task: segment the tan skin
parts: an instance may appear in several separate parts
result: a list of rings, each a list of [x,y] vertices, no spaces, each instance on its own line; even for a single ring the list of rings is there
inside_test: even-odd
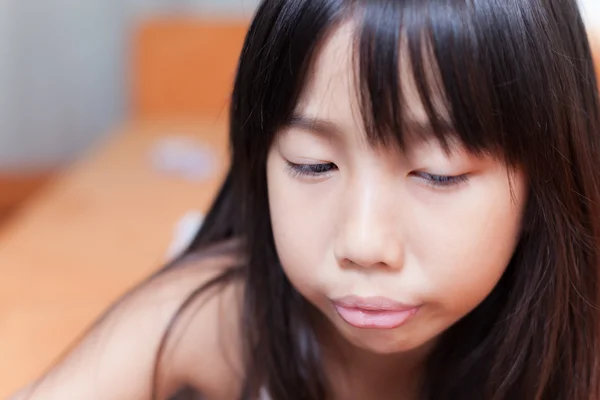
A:
[[[352,58],[354,27],[350,21],[336,30],[322,48],[313,66],[311,77],[295,110],[296,121],[279,134],[270,152],[267,165],[270,211],[276,247],[284,271],[297,290],[322,313],[321,339],[330,343],[329,364],[339,377],[335,382],[349,382],[349,389],[333,388],[336,398],[395,398],[402,392],[409,399],[416,395],[425,360],[437,337],[482,302],[492,290],[504,272],[518,241],[526,195],[526,179],[520,171],[509,171],[499,159],[490,155],[474,156],[457,143],[452,143],[450,155],[434,140],[410,135],[404,153],[392,146],[370,146],[356,112],[358,108]],[[419,312],[407,323],[394,329],[372,329],[358,328],[345,321],[332,305],[332,300],[346,295],[381,296],[406,304],[420,304]],[[420,102],[401,47],[401,71],[404,96],[408,103],[407,124],[415,128],[427,126],[426,114]],[[438,106],[444,103],[440,96],[434,101]],[[444,176],[442,185],[433,176]],[[440,108],[440,115],[449,114]]]
[[[438,335],[477,306],[491,291],[503,273],[517,243],[526,196],[525,179],[518,171],[511,173],[495,157],[475,157],[456,145],[448,156],[435,142],[413,140],[405,153],[388,148],[374,148],[366,144],[356,111],[350,54],[353,27],[347,23],[334,32],[319,53],[296,111],[304,119],[320,121],[319,129],[296,125],[280,132],[269,154],[267,169],[271,218],[278,254],[286,274],[297,290],[320,311],[316,328],[324,348],[324,366],[332,384],[332,399],[397,399],[400,392],[408,399],[416,398],[418,382],[422,376],[423,363]],[[140,288],[114,308],[71,353],[45,376],[31,396],[26,388],[12,400],[39,400],[73,398],[110,400],[149,399],[155,352],[171,317],[188,294],[237,260],[233,246],[230,255],[206,256],[167,273]],[[242,285],[234,282],[220,291],[205,293],[178,321],[161,367],[161,399],[169,396],[185,385],[193,386],[209,400],[236,399],[243,377],[238,329]],[[344,322],[332,307],[330,298],[343,295],[386,296],[398,301],[422,303],[417,315],[405,325],[389,330],[359,329]],[[425,126],[424,112],[408,79],[404,90],[411,106],[407,112],[414,126]],[[306,165],[335,164],[335,168],[319,175],[309,176],[290,173],[287,162]],[[449,176],[468,175],[469,179],[441,187],[431,184],[432,174]]]

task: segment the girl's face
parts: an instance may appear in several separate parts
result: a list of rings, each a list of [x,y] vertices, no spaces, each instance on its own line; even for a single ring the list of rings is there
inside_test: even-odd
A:
[[[431,341],[481,303],[499,281],[513,253],[519,237],[522,212],[526,198],[525,179],[519,171],[509,171],[502,162],[490,156],[475,156],[455,142],[448,155],[435,140],[409,140],[405,149],[369,145],[359,116],[351,51],[353,30],[349,23],[339,28],[328,40],[319,53],[296,111],[296,118],[277,138],[270,151],[267,165],[268,191],[273,232],[278,255],[289,280],[304,297],[318,308],[343,336],[356,346],[381,354],[402,352],[417,348]],[[428,121],[405,64],[402,60],[403,88],[408,105],[407,118],[414,129],[426,129]]]

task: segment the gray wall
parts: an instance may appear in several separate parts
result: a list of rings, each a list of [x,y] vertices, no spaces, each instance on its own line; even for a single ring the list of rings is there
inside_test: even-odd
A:
[[[39,169],[68,161],[126,118],[128,37],[134,21],[149,14],[168,12],[196,13],[206,16],[250,16],[259,0],[46,0],[42,1],[0,0],[0,169]]]

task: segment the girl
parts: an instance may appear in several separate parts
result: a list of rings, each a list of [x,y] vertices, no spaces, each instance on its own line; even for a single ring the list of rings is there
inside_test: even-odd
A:
[[[232,167],[203,227],[187,252],[118,303],[57,366],[15,399],[142,399],[200,395],[206,399],[600,399],[600,336],[598,310],[600,214],[600,178],[595,164],[600,158],[600,120],[595,76],[590,50],[575,0],[265,0],[258,10],[243,48],[232,98],[230,131],[232,147]]]

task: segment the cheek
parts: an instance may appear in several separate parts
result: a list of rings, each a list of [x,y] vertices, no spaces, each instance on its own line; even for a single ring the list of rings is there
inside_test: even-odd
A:
[[[321,280],[318,275],[326,272],[323,266],[326,262],[331,236],[329,229],[333,224],[332,208],[327,199],[327,191],[319,185],[310,186],[305,184],[301,188],[299,183],[289,175],[285,168],[284,162],[275,156],[270,156],[267,165],[268,194],[272,229],[277,252],[284,271],[294,286],[305,296],[311,296],[308,292],[315,290]]]
[[[471,196],[456,209],[443,215],[436,215],[436,221],[429,221],[428,228],[418,233],[427,237],[428,248],[417,246],[417,251],[420,256],[420,265],[435,299],[445,311],[460,317],[469,312],[487,297],[502,276],[515,250],[520,230],[523,200],[518,198],[516,203],[511,199],[509,189],[501,186],[483,188],[477,195]]]

